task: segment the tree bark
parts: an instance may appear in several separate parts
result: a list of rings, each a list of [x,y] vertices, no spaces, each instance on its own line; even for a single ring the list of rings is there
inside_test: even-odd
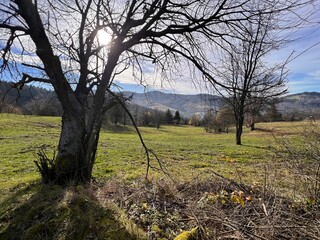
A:
[[[62,129],[59,142],[57,155],[54,164],[54,170],[55,174],[54,179],[49,179],[49,180],[61,185],[67,184],[71,182],[82,183],[90,182],[92,174],[92,170],[94,163],[101,124],[97,123],[98,129],[95,128],[95,131],[89,132],[86,131],[86,126],[83,118],[79,116],[71,114],[68,112],[64,112],[62,119]]]
[[[252,122],[250,125],[250,130],[252,131],[256,130],[255,126],[255,122]]]
[[[79,116],[75,116],[65,111],[62,117],[62,125],[59,143],[58,148],[58,153],[55,161],[54,168],[56,175],[55,181],[59,183],[63,183],[75,180],[76,181],[83,181],[88,177],[86,173],[85,162],[85,145],[84,139],[86,134],[84,124]]]
[[[241,139],[242,134],[243,130],[244,117],[243,116],[239,116],[238,118],[237,116],[236,123],[236,145],[240,145],[242,144]]]

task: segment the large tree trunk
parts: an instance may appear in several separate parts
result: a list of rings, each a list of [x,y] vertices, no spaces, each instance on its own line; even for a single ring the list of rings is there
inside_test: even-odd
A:
[[[40,162],[36,162],[41,174],[44,182],[53,182],[61,185],[65,185],[69,183],[83,183],[90,182],[92,175],[92,170],[94,163],[96,154],[99,135],[101,123],[97,122],[95,124],[94,130],[89,132],[86,128],[85,120],[84,116],[71,114],[68,112],[64,112],[62,119],[62,126],[58,148],[58,152],[56,158],[52,161],[45,156],[40,154]]]
[[[241,139],[242,134],[243,130],[244,117],[243,116],[239,116],[238,118],[237,116],[236,125],[236,143],[237,145],[241,145],[242,144]]]
[[[55,162],[54,169],[56,173],[56,182],[62,183],[71,181],[75,181],[86,182],[91,177],[88,176],[89,170],[85,160],[86,154],[86,136],[85,123],[82,117],[73,115],[69,113],[65,112],[62,117],[62,126],[58,148],[58,153]]]
[[[243,128],[239,126],[236,130],[236,143],[237,145],[241,145],[242,144],[241,141],[242,129]]]

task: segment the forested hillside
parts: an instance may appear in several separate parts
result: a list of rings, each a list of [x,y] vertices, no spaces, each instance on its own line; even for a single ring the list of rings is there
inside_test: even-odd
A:
[[[125,93],[128,95],[132,94],[132,102],[138,105],[154,109],[159,109],[163,110],[170,109],[174,111],[177,110],[185,116],[189,117],[195,113],[204,114],[208,108],[212,108],[216,110],[219,110],[223,103],[221,97],[206,94],[192,95],[173,94],[154,91],[155,92],[137,93]],[[288,120],[301,120],[306,117],[319,115],[320,111],[320,93],[316,92],[306,92],[302,93],[288,95],[279,99],[276,105],[278,111]]]
[[[278,105],[278,108],[281,113],[285,115],[290,113],[292,118],[314,117],[319,117],[320,113],[320,93],[318,92],[304,92],[302,93],[294,94],[283,97]]]
[[[148,111],[157,110],[164,112],[169,109],[173,112],[179,111],[182,116],[186,118],[190,118],[194,114],[204,115],[208,109],[212,109],[219,110],[223,103],[221,97],[207,94],[189,95],[166,93],[158,91],[153,91],[144,93],[123,92],[124,96],[130,97],[130,108],[133,112],[133,115],[140,115],[144,112]],[[61,107],[54,92],[43,88],[31,86],[25,86],[20,90],[11,87],[14,84],[3,81],[0,81],[0,95],[1,99],[0,110],[3,112],[15,112],[27,114],[44,115],[52,115],[61,116]],[[276,106],[278,110],[286,120],[301,120],[307,117],[313,116],[318,117],[320,110],[320,93],[316,92],[303,92],[305,93],[292,94],[281,98]],[[113,122],[117,122],[117,116],[111,116]],[[121,111],[115,108],[112,111]]]
[[[55,93],[46,89],[38,87],[30,86],[25,85],[22,89],[16,88],[13,87],[13,83],[2,81],[0,81],[0,112],[11,112],[18,113],[39,115],[56,116],[60,116],[62,113],[61,107],[59,103]]]

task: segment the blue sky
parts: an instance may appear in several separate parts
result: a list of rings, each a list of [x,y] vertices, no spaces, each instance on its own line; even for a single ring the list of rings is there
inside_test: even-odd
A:
[[[289,71],[288,82],[287,86],[289,94],[305,92],[314,92],[312,91],[320,92],[320,17],[320,12],[313,16],[314,22],[308,27],[296,30],[291,37],[294,40],[278,51],[271,52],[268,59],[270,63],[280,63],[286,61],[291,54],[291,59],[287,66],[287,70]],[[125,90],[137,92],[141,92],[155,90],[159,90],[169,92],[174,92],[184,94],[197,94],[202,92],[207,93],[208,91],[202,86],[198,86],[195,84],[189,83],[192,81],[187,79],[183,82],[173,82],[172,84],[150,85],[151,87],[146,88],[136,85],[131,75],[125,75],[120,80],[120,78],[115,82]]]
[[[294,59],[289,63],[287,67],[290,73],[288,80],[288,87],[289,93],[295,93],[307,91],[311,92],[314,91],[320,92],[320,24],[318,26],[303,30],[296,35],[297,39],[293,42],[289,44],[286,48],[279,51],[273,53],[273,58],[283,60],[293,52]]]
[[[293,51],[293,60],[289,63],[287,67],[290,73],[287,87],[290,94],[305,92],[314,92],[312,91],[320,92],[320,25],[319,27],[300,32],[301,37],[286,46],[287,47],[271,54],[270,58],[272,62],[280,62],[285,60]],[[137,84],[133,79],[132,75],[129,71],[114,82],[122,91],[142,92],[156,90],[167,92],[171,92],[183,94],[189,94],[208,93],[208,90],[202,88],[196,84],[192,84],[190,79],[187,81],[174,81],[171,83],[151,84],[147,87]]]
[[[298,30],[293,36],[296,39],[284,48],[272,53],[270,57],[270,62],[281,62],[287,59],[290,54],[293,53],[292,61],[287,66],[290,73],[288,80],[288,90],[290,94],[308,91],[309,92],[315,91],[320,92],[320,15],[320,11],[313,18],[319,23],[313,23],[310,27]],[[125,91],[142,92],[156,90],[167,92],[173,92],[183,94],[189,94],[208,93],[207,89],[203,86],[192,83],[190,75],[186,70],[183,74],[185,77],[181,80],[173,80],[169,82],[163,82],[159,81],[159,76],[154,77],[152,72],[147,64],[145,73],[146,79],[150,80],[148,87],[141,86],[133,79],[132,72],[128,71],[117,78],[115,82],[121,89]],[[10,80],[7,74],[2,75],[2,79]]]
[[[289,72],[287,88],[288,87],[289,94],[305,92],[320,92],[320,27],[313,27],[309,29],[305,29],[299,32],[295,35],[296,39],[284,48],[270,54],[270,62],[280,62],[284,61],[292,54],[292,60],[288,63],[287,68]],[[117,85],[121,86],[124,90],[136,92],[141,92],[155,90],[159,90],[169,92],[174,92],[184,94],[197,94],[201,92],[205,92],[206,90],[189,83],[176,82],[166,88],[164,87],[151,86],[146,88],[137,84],[128,78],[125,77],[116,81]]]

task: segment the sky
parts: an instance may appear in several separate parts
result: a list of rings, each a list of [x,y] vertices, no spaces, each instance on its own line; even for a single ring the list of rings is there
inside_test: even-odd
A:
[[[316,20],[308,27],[301,29],[294,33],[294,40],[285,47],[279,50],[274,52],[270,55],[268,60],[272,63],[285,61],[291,54],[291,61],[288,63],[287,68],[290,74],[288,78],[288,82],[287,87],[290,94],[315,91],[320,92],[320,12],[317,12],[312,18]],[[125,91],[142,92],[157,90],[173,93],[186,94],[212,93],[202,85],[192,82],[190,75],[187,70],[182,73],[183,78],[177,79],[170,78],[170,82],[163,81],[159,81],[159,76],[153,76],[152,70],[151,72],[146,71],[146,77],[149,81],[148,86],[143,86],[135,81],[130,70],[128,70],[116,78],[114,82],[116,86],[113,88]],[[103,39],[108,36],[102,36]]]
[[[297,31],[294,36],[294,40],[286,45],[287,46],[271,53],[269,57],[269,62],[281,62],[286,61],[291,54],[290,62],[287,65],[287,69],[289,73],[287,86],[289,94],[292,94],[306,92],[320,92],[320,22],[319,26],[315,26]],[[114,82],[123,89],[122,90],[137,92],[141,92],[157,90],[182,94],[192,94],[207,93],[207,89],[202,87],[199,85],[190,83],[190,81],[183,82],[175,81],[171,84],[165,83],[159,86],[153,84],[149,86],[145,87],[138,84],[132,79],[132,76],[123,74],[122,78],[119,78]]]
[[[274,52],[272,58],[275,60],[285,60],[292,52],[293,54],[292,61],[288,63],[287,68],[290,74],[288,77],[288,85],[287,85],[289,93],[298,93],[307,91],[308,92],[314,92],[312,91],[320,92],[320,22],[318,26],[317,26],[299,31],[296,36],[297,39],[287,45],[287,47],[278,51],[279,52]]]
[[[270,56],[270,62],[280,62],[284,61],[292,54],[291,61],[288,63],[287,68],[290,74],[288,77],[288,82],[287,86],[289,94],[292,94],[306,92],[320,92],[320,23],[319,26],[302,30],[295,35],[296,39],[284,48],[272,53]],[[208,89],[198,84],[192,83],[191,79],[187,79],[189,74],[185,72],[186,80],[176,80],[168,82],[152,81],[148,86],[144,86],[136,82],[133,77],[131,71],[125,72],[114,81],[117,89],[124,91],[140,92],[139,93],[150,91],[161,91],[169,93],[188,94],[211,93]],[[149,76],[152,78],[155,76]]]
[[[290,38],[292,41],[288,43],[283,47],[276,51],[272,51],[268,57],[267,61],[271,63],[280,63],[284,62],[291,56],[287,65],[287,69],[289,73],[287,80],[287,85],[288,93],[291,94],[306,92],[320,92],[320,11],[318,10],[310,17],[310,21],[302,27],[292,30]],[[158,90],[166,92],[173,92],[183,94],[191,94],[208,93],[208,89],[198,84],[191,83],[191,81],[186,73],[186,77],[185,81],[174,81],[170,84],[166,83],[160,84],[162,85],[152,84],[147,87],[139,86],[132,78],[132,76],[126,75],[116,80],[117,85],[128,91],[139,92]],[[308,10],[304,10],[307,15]]]

